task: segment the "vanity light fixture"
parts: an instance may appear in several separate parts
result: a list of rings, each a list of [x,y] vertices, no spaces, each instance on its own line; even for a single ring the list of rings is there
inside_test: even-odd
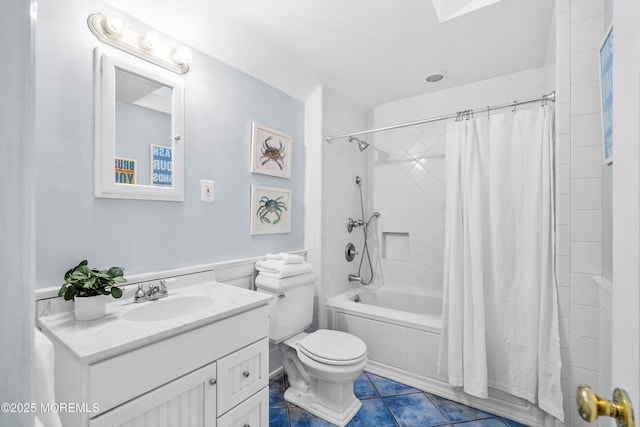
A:
[[[183,74],[189,71],[189,65],[192,59],[192,52],[187,46],[176,46],[163,41],[160,34],[154,31],[140,32],[128,26],[126,21],[118,15],[112,14],[95,13],[90,15],[87,20],[88,25],[91,31],[100,41],[143,59],[168,69],[179,74]]]

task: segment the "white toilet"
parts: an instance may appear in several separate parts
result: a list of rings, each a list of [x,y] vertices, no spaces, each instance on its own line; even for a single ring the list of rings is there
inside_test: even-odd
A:
[[[285,400],[294,404],[323,419],[339,426],[345,426],[358,411],[363,404],[354,396],[354,382],[363,371],[367,362],[367,351],[366,344],[356,336],[344,332],[321,329],[311,333],[302,332],[312,324],[314,290],[314,283],[317,278],[313,273],[280,280],[256,277],[256,286],[259,292],[271,294],[275,297],[271,303],[270,336],[271,343],[279,343],[282,356],[282,361],[290,386],[285,392]]]

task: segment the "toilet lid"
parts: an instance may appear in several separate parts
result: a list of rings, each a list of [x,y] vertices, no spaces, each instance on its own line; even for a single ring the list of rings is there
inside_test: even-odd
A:
[[[303,354],[312,359],[319,362],[334,365],[345,365],[357,363],[366,357],[366,345],[362,340],[355,336],[344,332],[321,329],[310,334],[298,342],[298,348]]]

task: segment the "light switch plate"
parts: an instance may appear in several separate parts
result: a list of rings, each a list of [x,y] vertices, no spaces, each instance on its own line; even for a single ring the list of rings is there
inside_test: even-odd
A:
[[[215,199],[214,194],[214,181],[212,180],[201,180],[201,201],[204,202],[214,202]]]

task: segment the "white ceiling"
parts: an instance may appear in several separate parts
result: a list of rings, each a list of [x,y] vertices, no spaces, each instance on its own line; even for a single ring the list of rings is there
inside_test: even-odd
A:
[[[350,98],[365,107],[371,107],[395,100],[544,65],[543,64],[555,0],[504,0],[474,12],[440,23],[430,0],[104,0],[109,4],[166,34],[245,72],[301,100],[305,100],[312,91],[322,84]],[[423,77],[434,71],[446,71],[448,78],[438,83],[427,84]]]

